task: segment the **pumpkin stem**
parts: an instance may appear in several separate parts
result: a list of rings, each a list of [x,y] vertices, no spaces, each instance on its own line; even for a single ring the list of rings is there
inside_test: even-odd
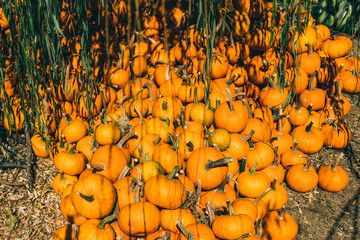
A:
[[[314,121],[312,121],[308,124],[310,125],[307,125],[305,130],[307,133],[311,133],[311,129],[314,123]]]
[[[253,116],[251,108],[247,100],[246,99],[242,99],[243,104],[245,105],[248,111],[248,116],[249,114],[248,118],[250,119],[254,117]]]
[[[270,188],[273,190],[275,190],[275,185],[277,181],[277,178],[275,178],[273,182],[271,184]]]
[[[194,91],[194,104],[195,106],[199,104],[198,97],[198,86],[195,86]]]
[[[140,119],[139,123],[141,124],[145,123],[145,121],[143,115],[135,104],[133,106],[134,110],[139,117]]]
[[[266,75],[266,78],[269,84],[270,84],[270,88],[272,89],[276,89],[276,86],[272,77],[268,75]]]
[[[210,201],[206,202],[205,204],[208,211],[209,217],[209,225],[210,227],[215,219],[215,213]]]
[[[98,226],[100,229],[104,229],[106,223],[118,217],[114,215],[110,215],[106,217],[98,224]]]
[[[189,141],[189,142],[186,143],[186,145],[188,149],[188,151],[192,152],[193,150],[194,152],[194,147],[193,143]]]
[[[232,177],[233,177],[231,173],[228,174],[228,175],[222,183],[217,187],[215,191],[219,193],[224,193],[225,191],[224,192],[225,185],[229,182]]]
[[[211,137],[214,135],[214,132],[207,129],[206,125],[204,128],[207,134]]]
[[[130,96],[126,95],[124,96],[119,100],[119,104],[122,105],[123,105],[124,102],[129,100],[130,98]]]
[[[93,195],[92,194],[86,195],[82,194],[81,192],[77,192],[78,195],[85,200],[89,202],[93,202],[95,199]]]
[[[278,156],[277,151],[278,153],[278,146],[276,145],[274,149],[274,160],[271,166],[274,168],[277,168],[278,166]]]
[[[167,136],[169,137],[172,147],[176,142],[176,141],[174,137],[171,133],[167,133]]]
[[[341,98],[341,90],[340,83],[341,79],[340,78],[336,81],[335,86],[335,97],[340,100]]]
[[[87,166],[88,170],[89,169],[93,168],[97,170],[102,171],[106,169],[107,165],[103,163],[98,164],[94,163],[88,163]]]
[[[136,135],[136,132],[130,132],[128,133],[121,139],[117,145],[118,147],[122,148],[126,141],[130,139],[132,137]]]
[[[70,150],[69,152],[72,154],[75,154],[75,150],[76,146],[75,144]]]
[[[239,74],[235,74],[231,76],[225,83],[226,87],[230,87],[230,85],[234,82],[235,78],[236,78],[240,75]]]
[[[165,98],[162,103],[162,108],[165,112],[168,108],[168,102]]]
[[[257,163],[256,161],[250,170],[250,172],[248,172],[252,175],[255,175],[256,165],[257,167]]]
[[[220,104],[220,99],[216,98],[215,104],[215,108],[217,108]]]
[[[178,220],[177,223],[178,224],[176,224],[180,231],[185,237],[187,240],[189,237],[189,233],[186,229],[182,222],[180,221],[182,220]]]
[[[249,145],[250,149],[254,149],[255,147],[252,141],[252,137],[251,136],[248,140]]]
[[[230,217],[231,216],[235,215],[234,211],[231,204],[229,199],[226,199],[227,206]]]
[[[161,117],[160,120],[165,122],[165,124],[168,128],[170,126],[170,122],[169,118],[165,117]]]
[[[177,167],[176,165],[173,169],[166,178],[166,179],[171,180],[173,180],[174,177],[179,168],[178,164]]]
[[[185,111],[184,106],[181,107],[180,122],[181,127],[182,125],[182,127],[184,131],[187,127],[185,117]]]
[[[228,163],[232,162],[234,160],[230,157],[225,157],[220,159],[216,161],[214,161],[208,160],[208,161],[205,166],[205,169],[208,171],[213,168],[218,167],[224,166]]]
[[[235,112],[234,104],[233,103],[232,96],[229,89],[226,89],[226,91],[228,95],[228,99],[230,112]]]
[[[314,79],[316,75],[317,75],[320,70],[320,68],[319,68],[315,70],[311,75],[309,79],[308,85],[308,89],[309,91],[313,91],[314,89]]]
[[[244,143],[250,140],[255,132],[254,130],[250,130],[252,131],[248,134],[243,136],[242,139],[242,140]]]
[[[305,172],[309,171],[309,168],[311,164],[311,160],[310,157],[306,156],[307,160],[306,164],[305,165],[303,168],[303,169]]]
[[[308,47],[308,56],[311,57],[312,57],[313,53],[313,49],[312,45],[308,42],[307,41],[305,45]]]
[[[312,110],[313,104],[311,103],[307,108],[308,111],[310,116],[313,114],[311,114]]]
[[[125,166],[121,173],[118,177],[117,180],[124,178],[126,176],[130,169],[128,166]]]
[[[285,210],[286,209],[282,208],[279,213],[277,219],[280,220],[285,220]]]
[[[154,142],[153,140],[153,145],[156,146],[160,143],[161,139],[161,138],[160,134]]]
[[[155,101],[154,92],[153,88],[149,82],[146,82],[143,84],[143,88],[147,88],[149,92],[149,101]]]
[[[292,149],[292,153],[297,153],[297,149],[298,143],[294,137],[293,139],[293,144]]]
[[[270,187],[267,189],[259,196],[254,200],[254,204],[257,205],[258,205],[258,204],[263,197],[270,191],[273,189]]]
[[[240,160],[239,173],[239,174],[245,171],[246,169],[246,159],[247,161],[246,157],[244,157]]]
[[[172,147],[171,148],[172,150],[177,151],[179,146],[179,136],[176,136],[176,138],[175,142],[174,142]]]
[[[260,69],[263,73],[264,72],[268,71],[268,70],[270,66],[269,62],[268,61],[264,59],[262,62],[263,64],[262,68],[261,66]]]
[[[333,171],[337,171],[337,167],[340,162],[341,158],[345,155],[344,154],[342,151],[340,154],[336,159],[333,166],[332,166],[331,170]]]
[[[242,240],[246,238],[251,236],[253,234],[249,233],[246,233],[248,234],[245,234],[236,239],[237,240]]]

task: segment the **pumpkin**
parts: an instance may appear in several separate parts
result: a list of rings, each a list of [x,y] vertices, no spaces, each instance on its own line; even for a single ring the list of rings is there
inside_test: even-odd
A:
[[[116,190],[117,194],[117,202],[120,210],[123,206],[124,206],[128,204],[136,202],[135,201],[135,191],[132,187],[132,183],[135,178],[130,176],[128,177],[124,177],[119,179],[115,182],[113,184]]]
[[[342,167],[338,166],[339,163],[344,154],[342,152],[336,159],[333,165],[325,165],[320,168],[318,172],[319,180],[319,186],[323,189],[330,192],[338,192],[342,190],[348,185],[349,177],[345,170]]]
[[[251,198],[256,198],[260,196],[266,189],[270,187],[270,181],[267,175],[261,172],[255,172],[256,167],[257,163],[255,163],[249,172],[241,172],[236,180],[238,184],[239,192],[242,196],[243,196]]]
[[[57,229],[54,236],[54,240],[75,240],[75,234],[73,230],[72,229],[71,225],[66,225]]]
[[[95,141],[101,145],[108,145],[116,143],[120,140],[121,135],[120,128],[113,122],[108,122],[105,117],[104,119],[104,123],[99,125],[96,130],[95,133]]]
[[[225,180],[228,169],[227,162],[233,161],[232,159],[224,158],[223,154],[218,150],[214,148],[210,147],[204,147],[198,149],[191,153],[188,159],[187,163],[186,174],[195,185],[197,184],[198,180],[201,180],[201,188],[204,190],[209,190],[213,189],[217,187]]]
[[[86,221],[80,226],[79,231],[78,240],[85,240],[89,239],[100,240],[106,240],[106,239],[110,240],[115,239],[115,232],[111,226],[107,222],[117,217],[115,216],[108,216],[102,220],[96,219],[90,219]]]
[[[346,55],[351,51],[352,47],[352,40],[345,36],[337,36],[332,39],[333,38],[331,38],[322,43],[321,50],[324,51],[329,57],[333,58],[337,58],[342,57]]]
[[[103,175],[112,182],[115,182],[125,167],[128,163],[127,159],[124,153],[121,148],[115,145],[104,145],[97,149],[94,153],[92,157],[90,162],[90,166],[97,169],[97,173]]]
[[[264,233],[267,238],[277,240],[284,239],[293,240],[296,238],[298,231],[298,226],[296,222],[292,216],[290,214],[286,213],[284,209],[283,209],[279,211],[281,212],[273,211],[266,215],[263,221],[262,225]]]
[[[284,104],[288,97],[289,92],[286,88],[282,89],[282,90],[276,86],[272,78],[268,76],[267,77],[268,81],[270,85],[270,86],[263,88],[260,92],[258,102],[259,100],[260,105],[267,107],[269,107],[278,108],[279,106]]]
[[[322,126],[321,131],[324,135],[325,139],[324,143],[326,147],[327,146],[337,149],[342,149],[349,145],[349,144],[351,140],[351,132],[348,126],[345,125],[336,121],[332,122],[326,123]]]
[[[306,192],[310,191],[315,188],[318,183],[318,176],[316,172],[310,165],[311,162],[309,158],[308,159],[306,165],[300,164],[293,165],[288,171],[286,177],[286,181],[289,187],[294,190],[300,192]]]
[[[179,233],[179,230],[176,225],[177,221],[181,221],[185,226],[196,223],[196,220],[190,210],[181,208],[176,208],[178,209],[162,209],[160,213],[160,224],[163,229],[168,230],[169,230],[175,233]]]
[[[300,151],[298,151],[297,146],[298,144],[294,138],[292,149],[289,149],[284,152],[281,156],[281,163],[284,168],[288,169],[292,166],[296,164],[301,164],[305,165],[306,163],[306,158],[304,158],[304,153]]]
[[[204,224],[200,223],[193,223],[195,224],[190,224],[186,226],[184,228],[187,234],[185,236],[183,232],[182,233],[180,239],[181,240],[187,240],[188,238],[190,231],[193,237],[193,240],[214,240],[216,239],[214,234],[211,228]]]
[[[318,128],[314,127],[312,127],[314,122],[312,121],[306,126],[299,126],[295,128],[292,132],[291,136],[298,142],[298,149],[303,152],[305,153],[312,154],[320,151],[322,147],[324,144],[325,138],[323,134]]]
[[[301,31],[301,34],[297,29],[293,29],[288,33],[289,35],[289,40],[290,38],[287,48],[287,50],[294,54],[300,54],[305,52],[309,50],[308,47],[309,46],[315,47],[317,39],[317,35],[315,30],[312,26],[308,25],[304,27],[304,31]],[[310,43],[307,46],[306,43]]]
[[[81,153],[78,152],[74,150],[76,146],[72,147],[70,151],[63,151],[58,153],[54,158],[54,164],[57,170],[62,171],[62,172],[69,175],[77,175],[81,173],[85,168],[86,161],[86,157]]]
[[[247,164],[251,169],[256,163],[256,170],[261,170],[269,166],[273,161],[275,157],[275,155],[274,151],[272,147],[269,143],[260,141],[253,144],[251,139],[249,139],[249,143],[250,149],[247,155],[246,154]]]
[[[50,153],[51,143],[49,145],[49,139],[40,135],[41,134],[35,134],[30,138],[31,146],[36,157],[46,158],[49,157]]]
[[[65,174],[63,172],[59,172],[55,177],[52,182],[52,187],[55,192],[61,196],[64,190],[67,186],[75,183],[78,181],[78,177]]]
[[[164,98],[158,98],[153,105],[152,116],[155,117],[161,118],[162,117],[166,117],[172,122],[178,118],[180,116],[182,103],[181,102],[178,98],[166,97],[162,97]]]
[[[264,201],[268,203],[268,208],[270,211],[275,210],[279,210],[287,203],[288,199],[287,192],[285,188],[278,182],[277,181],[276,177],[272,182],[269,190],[262,199]]]
[[[244,214],[249,216],[254,221],[252,222],[256,222],[258,213],[258,209],[254,202],[250,201],[249,199],[243,198],[238,198],[231,202],[231,204],[232,208],[235,214]]]
[[[144,194],[146,199],[151,203],[157,206],[168,209],[175,209],[180,207],[185,201],[187,196],[185,187],[179,180],[173,179],[177,170],[180,168],[177,165],[168,176],[160,175],[154,176],[149,179],[145,181]]]
[[[255,228],[253,219],[247,215],[243,214],[235,214],[229,200],[227,200],[227,203],[229,215],[223,215],[216,217],[212,224],[212,228],[214,233],[216,237],[223,239],[238,239],[243,235],[249,233],[255,233]]]
[[[156,206],[148,202],[143,202],[137,202],[126,205],[120,209],[117,220],[121,230],[128,235],[133,236],[145,236],[153,233],[159,229],[160,223],[160,213]]]
[[[86,218],[80,215],[74,207],[73,202],[72,204],[71,196],[69,195],[64,198],[62,198],[60,207],[61,213],[64,218],[65,219],[71,223],[73,223],[77,225],[80,225],[87,220]]]
[[[248,111],[245,105],[241,102],[237,101],[233,101],[231,97],[229,91],[228,94],[229,96],[228,101],[230,102],[224,102],[219,105],[216,109],[214,115],[214,122],[217,128],[221,128],[226,130],[231,133],[239,133],[244,130],[248,121]]]
[[[213,131],[208,131],[206,132],[210,135],[209,136],[207,139],[209,143],[210,146],[212,146],[216,145],[220,151],[223,151],[229,147],[231,140],[230,134],[226,130],[219,128],[218,128]]]
[[[74,186],[72,191],[70,195],[74,207],[79,214],[87,218],[102,218],[110,214],[113,208],[116,201],[116,190],[111,182],[107,178],[102,175],[98,174],[91,174],[78,181]]]

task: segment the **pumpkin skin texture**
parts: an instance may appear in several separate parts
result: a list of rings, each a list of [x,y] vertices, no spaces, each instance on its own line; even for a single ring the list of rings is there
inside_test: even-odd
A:
[[[344,189],[347,185],[349,180],[349,176],[343,168],[339,166],[338,165],[343,154],[340,154],[336,160],[333,166],[329,165],[323,166],[319,169],[318,173],[319,179],[319,186],[323,189],[330,192],[338,192]]]
[[[196,223],[196,219],[195,218],[190,211],[191,210],[179,208],[173,210],[165,209],[161,210],[160,215],[160,222],[161,228],[166,229],[164,230],[169,230],[175,233],[179,233],[179,231],[176,225],[177,221],[180,220],[183,224],[185,226]]]
[[[327,40],[322,44],[321,49],[323,51],[331,58],[337,58],[342,57],[346,55],[351,51],[352,47],[352,42],[348,37],[344,36],[336,36],[338,37],[334,37],[334,40],[330,39]]]
[[[230,108],[227,102],[224,102],[219,105],[216,109],[214,115],[214,122],[217,128],[221,128],[224,129],[230,133],[239,133],[245,129],[248,121],[248,112],[246,106],[241,102],[237,101],[233,102],[231,100],[230,104]]]
[[[281,210],[279,214],[277,211],[273,211],[267,214],[263,220],[263,230],[265,235],[268,239],[277,240],[292,240],[296,238],[298,231],[298,226],[296,222],[291,215],[290,215],[283,210]]]
[[[256,163],[254,165],[250,171],[251,172],[242,172],[238,177],[236,181],[238,182],[239,186],[239,193],[243,196],[251,198],[256,198],[261,195],[264,191],[270,187],[270,181],[267,175],[261,172],[255,172],[256,167]]]
[[[162,208],[171,209],[175,209],[180,207],[185,201],[187,196],[185,186],[178,180],[173,178],[175,174],[179,167],[177,166],[168,176],[160,175],[154,176],[145,182],[144,193],[146,199],[153,204]]]
[[[71,225],[66,225],[64,226],[59,228],[55,233],[54,240],[74,240],[75,238],[75,234],[72,229]]]
[[[122,231],[128,235],[133,236],[143,236],[154,233],[156,231],[157,231],[160,225],[160,215],[159,211],[157,207],[149,202],[137,202],[139,203],[134,203],[126,205],[120,209],[118,216],[118,223]]]
[[[318,183],[318,176],[316,172],[313,168],[309,166],[308,162],[307,165],[303,166],[303,164],[297,164],[292,166],[288,171],[286,177],[286,181],[289,187],[294,190],[298,192],[306,192],[310,191],[315,188]]]
[[[70,124],[66,126],[63,132],[65,138],[67,142],[75,143],[85,136],[87,131],[86,125],[80,120],[75,120],[70,123]]]
[[[87,220],[87,219],[82,216],[79,215],[79,214],[74,207],[74,206],[72,203],[71,196],[69,195],[62,199],[61,206],[61,213],[65,220],[66,219],[68,221],[77,225],[80,225]]]
[[[233,210],[235,214],[244,214],[250,216],[254,223],[257,220],[258,210],[257,206],[253,202],[248,199],[242,198],[237,198],[231,203]]]
[[[72,191],[70,195],[72,202],[75,208],[80,215],[89,218],[101,218],[105,217],[110,214],[114,206],[116,199],[116,192],[115,188],[111,182],[107,178],[102,175],[98,174],[91,174],[78,181],[74,186]]]
[[[257,163],[256,168],[256,170],[261,170],[269,166],[273,161],[275,157],[274,151],[272,147],[268,143],[264,142],[256,142],[258,143],[253,143],[255,144],[250,143],[250,150],[246,157],[247,161],[247,165],[251,168],[255,165],[255,161]]]
[[[351,139],[351,132],[349,128],[349,127],[344,124],[343,124],[335,122],[331,123],[326,123],[326,124],[322,126],[321,130],[323,133],[325,137],[325,143],[324,141],[325,146],[329,146],[335,149],[342,149],[346,147],[350,143]]]
[[[50,145],[46,146],[45,138],[38,134],[35,134],[31,139],[31,145],[35,155],[38,157],[45,158],[49,157],[50,153],[50,149],[51,147]]]
[[[101,145],[106,145],[113,144],[119,141],[121,136],[120,128],[113,122],[108,122],[108,124],[102,124],[97,127],[95,134],[95,140]]]
[[[60,152],[55,156],[54,160],[54,164],[56,168],[60,171],[64,172],[66,174],[74,176],[79,174],[85,169],[86,157],[81,153],[73,151],[68,152],[64,151],[65,152]]]
[[[118,180],[113,184],[117,192],[117,200],[119,208],[120,209],[124,206],[131,203],[134,203],[135,195],[136,192],[131,190],[130,187],[131,183],[134,178],[130,176],[126,177],[125,177]]]
[[[65,174],[60,172],[53,180],[52,183],[52,187],[57,194],[62,195],[62,194],[64,190],[67,186],[75,183],[78,181],[78,177]]]
[[[291,135],[295,138],[296,142],[298,142],[298,149],[303,152],[308,154],[312,154],[320,151],[322,147],[324,144],[325,138],[322,132],[318,128],[312,127],[312,126],[314,122],[312,122],[307,126],[299,126],[294,129]]]
[[[186,225],[185,228],[187,231],[192,233],[194,237],[193,239],[196,240],[214,240],[216,239],[214,234],[211,228],[204,224],[200,223],[197,223],[193,224]],[[187,239],[182,233],[181,236],[180,240],[187,240]]]
[[[217,187],[225,180],[228,169],[227,164],[223,166],[212,168],[208,170],[206,169],[206,165],[208,161],[216,161],[225,157],[223,155],[219,150],[209,147],[203,147],[205,148],[200,148],[194,151],[189,157],[187,164],[186,172],[191,181],[196,185],[199,178],[201,181],[201,186],[202,190],[209,190],[213,189]]]
[[[254,223],[252,218],[247,215],[243,214],[240,214],[236,215],[223,215],[216,217],[212,225],[212,228],[214,233],[216,237],[223,239],[237,239],[241,237],[243,235],[249,233],[254,233],[255,231]]]
[[[102,220],[96,219],[90,219],[85,222],[80,226],[78,240],[86,240],[90,239],[97,240],[110,240],[115,239],[115,232],[111,226],[107,223],[103,226],[100,227],[101,221]]]

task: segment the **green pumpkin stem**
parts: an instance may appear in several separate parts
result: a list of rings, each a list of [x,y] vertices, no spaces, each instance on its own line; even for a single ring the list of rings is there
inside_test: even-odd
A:
[[[345,155],[344,154],[342,151],[340,154],[336,159],[331,169],[333,171],[337,171],[337,167],[340,162],[341,158]]]
[[[242,140],[245,144],[245,142],[249,141],[249,138],[250,140],[253,135],[254,135],[255,131],[254,130],[250,130],[252,131],[248,134],[242,137]]]
[[[251,236],[253,234],[250,233],[246,233],[248,234],[245,234],[235,240],[242,240],[246,238]]]
[[[160,134],[157,139],[154,141],[153,140],[153,145],[156,146],[160,143],[161,139],[161,138]]]
[[[78,195],[85,200],[89,202],[93,202],[95,200],[93,195],[92,194],[86,195],[82,194],[81,192],[77,192]]]
[[[229,214],[229,215],[233,216],[231,215],[235,215],[234,211],[231,204],[229,199],[226,200],[226,201]]]
[[[168,128],[170,126],[170,122],[169,118],[165,117],[161,117],[160,120],[165,122],[165,124]]]
[[[163,100],[162,105],[162,109],[166,111],[168,108],[168,102],[165,98],[165,100]]]
[[[145,162],[151,161],[150,157],[149,157],[148,153],[145,153]]]
[[[189,142],[186,143],[186,145],[188,149],[188,151],[192,152],[193,150],[194,152],[194,147],[193,143],[189,141]]]
[[[207,134],[211,137],[214,135],[214,132],[209,130],[208,129],[206,126],[204,128]]]
[[[250,149],[254,149],[255,147],[252,141],[252,134],[251,136],[248,140],[249,145]]]
[[[75,144],[70,150],[70,152],[71,154],[75,154],[75,150],[76,146]]]
[[[305,130],[307,133],[311,133],[311,129],[314,123],[314,121],[312,121],[306,126]]]
[[[118,217],[114,215],[110,215],[106,217],[98,224],[98,226],[100,229],[104,229],[106,223]]]
[[[250,172],[248,172],[252,175],[255,175],[256,165],[257,167],[257,162],[255,162],[255,163],[250,170]]]
[[[177,151],[179,146],[179,136],[176,136],[176,140],[171,148],[172,150]]]
[[[180,124],[184,130],[185,130],[187,126],[186,125],[185,114],[185,110],[183,106],[181,108],[180,120]]]
[[[142,90],[138,91],[135,96],[134,101],[138,101],[139,99],[139,94],[143,92],[143,88]]]
[[[194,88],[194,104],[195,106],[199,104],[198,97],[198,88],[196,85]]]
[[[313,105],[312,103],[310,104],[309,105],[307,108],[308,111],[310,116],[313,114],[311,114]]]
[[[174,137],[171,133],[167,133],[168,138],[169,137],[171,144],[172,145],[174,145],[176,141]]]
[[[220,159],[216,161],[214,161],[208,160],[208,161],[205,166],[205,169],[208,171],[213,168],[218,167],[224,166],[228,163],[232,162],[234,160],[230,157],[225,157]]]
[[[106,111],[104,111],[103,114],[103,124],[107,126],[109,124],[106,117],[107,115]]]
[[[169,176],[166,176],[166,179],[170,180],[174,180],[172,179],[174,178],[176,173],[179,169],[179,166],[178,165],[174,167],[172,171],[167,175]]]
[[[247,161],[246,157],[243,157],[240,161],[239,174],[245,171],[246,169],[246,159]]]

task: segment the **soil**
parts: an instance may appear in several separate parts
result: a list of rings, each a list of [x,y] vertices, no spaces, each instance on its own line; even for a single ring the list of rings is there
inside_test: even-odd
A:
[[[360,108],[356,103],[360,100],[358,95],[345,95],[350,100],[352,109],[345,119],[352,132],[352,140],[349,146],[343,150],[324,149],[318,154],[312,156],[314,160],[312,166],[317,170],[324,164],[331,164],[340,152],[344,152],[345,156],[339,165],[344,168],[349,175],[349,184],[343,191],[336,193],[327,192],[317,187],[313,191],[304,194],[296,192],[287,187],[289,200],[285,207],[286,211],[293,216],[299,226],[298,240],[309,239],[315,240],[360,239],[360,133],[358,129],[360,125]],[[0,239],[6,240],[11,239],[52,239],[57,228],[63,226],[66,222],[61,215],[60,208],[60,197],[51,189],[51,183],[57,172],[50,159],[37,159],[37,166],[35,182],[33,189],[26,186],[10,187],[0,183]],[[0,171],[0,179],[27,183],[26,170],[7,169]],[[360,59],[359,42],[354,40],[353,55]],[[17,147],[20,151],[26,149],[20,143]],[[19,135],[20,140],[24,136]],[[14,145],[15,142],[8,142]],[[7,154],[6,149],[3,153]]]

